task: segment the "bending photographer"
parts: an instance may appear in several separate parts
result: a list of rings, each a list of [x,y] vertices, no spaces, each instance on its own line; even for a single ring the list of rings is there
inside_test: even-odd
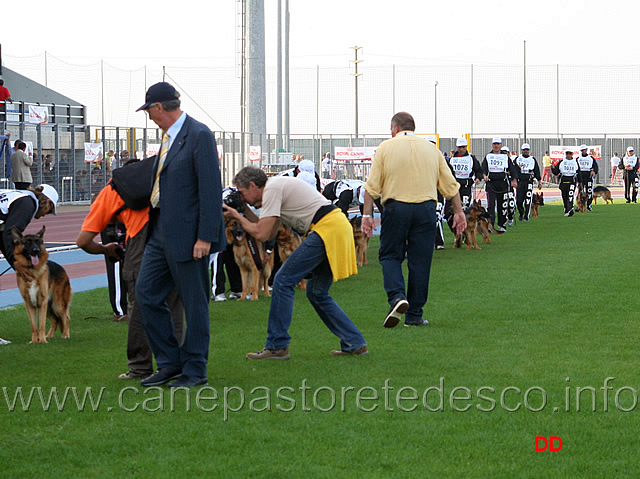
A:
[[[268,335],[264,350],[247,354],[247,358],[254,360],[271,359],[282,360],[289,359],[289,343],[291,338],[288,333],[292,318],[295,286],[312,271],[312,277],[307,283],[306,294],[313,307],[330,331],[340,338],[340,349],[331,351],[334,356],[368,354],[366,343],[361,333],[351,320],[328,293],[332,282],[357,274],[353,231],[351,225],[342,213],[310,185],[296,178],[278,177],[267,178],[265,172],[255,167],[243,167],[234,178],[234,183],[247,204],[261,208],[259,218],[247,208],[243,215],[233,208],[223,204],[225,217],[236,219],[247,233],[262,241],[274,239],[281,222],[301,233],[309,233],[307,237],[282,266],[274,278],[268,325]]]

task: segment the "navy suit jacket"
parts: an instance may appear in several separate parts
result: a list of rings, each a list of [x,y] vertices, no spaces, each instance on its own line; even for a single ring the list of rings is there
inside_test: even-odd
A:
[[[158,221],[162,221],[162,228],[167,246],[173,259],[180,262],[193,260],[193,246],[198,239],[211,243],[211,252],[221,251],[227,246],[222,211],[222,187],[216,143],[213,134],[207,126],[188,116],[167,154],[163,168],[160,174],[160,214]],[[157,170],[157,159],[153,169],[153,179]]]

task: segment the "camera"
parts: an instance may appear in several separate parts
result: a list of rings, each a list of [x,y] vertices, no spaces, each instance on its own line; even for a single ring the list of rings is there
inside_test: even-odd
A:
[[[232,190],[223,200],[224,204],[236,210],[240,213],[244,212],[245,208],[245,203],[240,193],[236,190]]]

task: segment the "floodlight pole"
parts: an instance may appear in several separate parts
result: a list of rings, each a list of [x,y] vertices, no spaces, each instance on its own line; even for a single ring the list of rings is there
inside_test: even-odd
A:
[[[355,76],[355,136],[358,137],[358,81],[358,77],[362,75],[358,73],[358,64],[363,61],[358,59],[358,51],[363,47],[355,46],[350,48],[354,49],[355,56],[355,60],[351,61],[355,64],[355,73],[351,75]]]
[[[438,132],[437,121],[437,87],[439,83],[438,81],[435,81],[434,88],[434,133],[437,137]]]
[[[524,113],[524,140],[523,140],[526,144],[527,140],[527,108],[526,95],[527,91],[526,76],[526,39],[524,42],[524,48],[523,55],[524,53],[523,64],[523,77],[524,75],[523,82],[524,90],[523,94],[524,108],[523,107]]]

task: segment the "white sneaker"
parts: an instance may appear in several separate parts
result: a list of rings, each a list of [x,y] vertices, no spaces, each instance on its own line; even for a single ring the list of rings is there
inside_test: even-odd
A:
[[[6,345],[11,344],[11,341],[5,340],[1,338],[0,339],[0,345]]]
[[[242,297],[242,293],[231,292],[229,295],[229,299],[233,300],[238,299]]]
[[[228,300],[224,293],[220,293],[222,294],[219,294],[214,297],[214,301],[216,302],[220,302]]]
[[[495,227],[496,232],[503,233],[505,233],[507,230],[503,227],[498,225],[498,226]]]

